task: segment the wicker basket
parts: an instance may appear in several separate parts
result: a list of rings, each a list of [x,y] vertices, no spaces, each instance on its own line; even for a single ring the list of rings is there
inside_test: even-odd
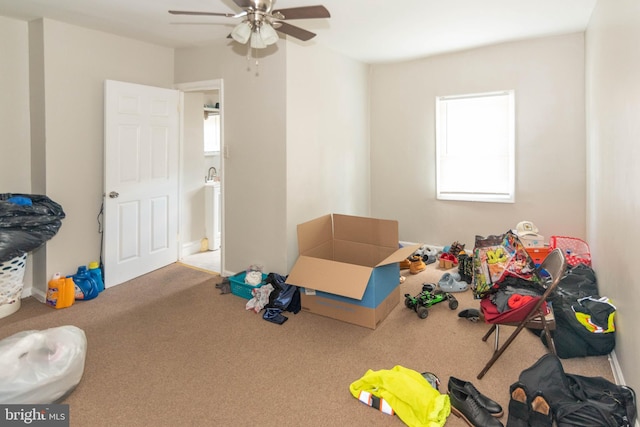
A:
[[[22,291],[24,285],[23,281],[25,272],[27,254],[25,253],[8,261],[0,263],[0,318],[4,317],[17,311],[20,307]]]

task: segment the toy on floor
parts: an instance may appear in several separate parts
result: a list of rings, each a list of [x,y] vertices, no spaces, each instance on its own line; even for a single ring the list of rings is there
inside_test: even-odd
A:
[[[406,307],[414,310],[421,319],[425,319],[428,315],[428,308],[436,304],[444,301],[448,301],[449,308],[454,311],[458,306],[458,300],[451,294],[439,290],[435,290],[436,286],[434,284],[424,283],[421,291],[417,296],[412,296],[409,294],[405,294],[405,305]]]

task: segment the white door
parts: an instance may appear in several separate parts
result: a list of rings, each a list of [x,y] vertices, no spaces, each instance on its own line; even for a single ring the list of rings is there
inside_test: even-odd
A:
[[[105,192],[104,215],[104,265],[105,287],[113,286],[177,261],[178,253],[178,185],[179,163],[179,91],[108,80],[105,84],[105,161],[104,178]]]

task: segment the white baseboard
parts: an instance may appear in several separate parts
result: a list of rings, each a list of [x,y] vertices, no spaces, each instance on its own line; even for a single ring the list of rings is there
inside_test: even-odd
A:
[[[188,242],[183,244],[182,247],[182,255],[183,257],[199,253],[201,250],[201,241],[191,241],[193,242]]]
[[[614,350],[609,354],[608,358],[613,372],[615,383],[619,385],[625,385],[623,374],[616,355],[615,350]]]
[[[622,371],[622,370],[616,355],[615,350],[613,350],[608,357],[612,370],[614,378],[615,383],[618,385],[626,385]],[[635,423],[635,427],[640,427],[640,420],[636,419]]]
[[[46,292],[44,292],[38,289],[32,288],[34,287],[28,287],[30,288],[25,288],[22,290],[21,299],[23,299],[32,296],[36,299],[42,303],[46,303]]]

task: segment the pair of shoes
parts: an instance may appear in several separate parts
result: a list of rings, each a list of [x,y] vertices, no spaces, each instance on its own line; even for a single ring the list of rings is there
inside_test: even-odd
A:
[[[430,255],[425,254],[423,255],[422,256],[423,262],[427,265],[431,264],[436,262],[436,256],[432,254]]]
[[[426,269],[426,265],[423,261],[421,257],[421,256],[414,255],[409,258],[410,263],[410,267],[409,267],[411,275],[412,274],[417,274],[425,270]]]
[[[450,399],[451,411],[454,415],[464,420],[470,427],[505,427],[498,419],[494,417],[469,394],[462,389],[456,388],[450,388],[448,394]]]
[[[457,257],[460,252],[464,251],[465,245],[466,244],[460,244],[457,240],[450,245],[449,250],[448,252],[453,255]]]
[[[510,386],[510,390],[509,415],[507,423],[507,427],[551,427],[553,423],[553,415],[550,406],[543,395],[539,391],[530,396],[524,384],[517,382]]]
[[[439,286],[442,291],[451,293],[452,292],[462,292],[468,290],[468,283],[461,281],[460,275],[457,273],[450,273],[446,272],[448,273],[444,273],[438,283]]]
[[[446,269],[450,269],[458,265],[458,261],[456,256],[452,255],[451,253],[443,252],[439,257],[439,264],[440,268]]]
[[[461,280],[467,282],[465,283],[471,284],[473,279],[473,257],[461,252],[458,256],[458,272],[461,276]]]
[[[459,379],[451,376],[448,383],[448,390],[458,389],[470,395],[481,407],[485,408],[490,415],[494,417],[501,417],[503,414],[503,410],[500,404],[479,392],[475,386],[470,382]]]
[[[411,264],[411,261],[407,258],[406,258],[398,263],[401,270],[404,269],[409,269]]]

